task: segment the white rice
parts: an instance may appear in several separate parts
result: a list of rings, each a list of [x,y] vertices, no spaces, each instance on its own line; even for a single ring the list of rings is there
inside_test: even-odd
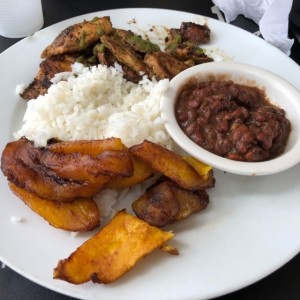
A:
[[[118,67],[114,68],[101,65],[88,68],[76,62],[71,73],[62,73],[64,80],[60,82],[61,76],[53,79],[53,85],[49,88],[48,93],[28,102],[21,129],[13,135],[17,139],[24,136],[33,141],[36,146],[45,146],[49,138],[57,138],[62,141],[86,139],[100,139],[112,137],[120,137],[125,145],[129,146],[140,143],[145,139],[158,143],[172,149],[174,144],[165,129],[163,120],[160,115],[160,101],[162,94],[169,86],[169,80],[149,80],[145,75],[138,85],[124,80],[122,71]]]
[[[23,221],[23,218],[19,216],[16,216],[12,215],[11,218],[11,222],[15,223],[19,223]]]

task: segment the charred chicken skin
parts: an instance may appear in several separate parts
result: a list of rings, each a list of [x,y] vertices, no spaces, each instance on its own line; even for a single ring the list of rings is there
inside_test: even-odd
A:
[[[71,65],[76,61],[76,57],[73,55],[61,54],[63,55],[58,55],[47,58],[40,64],[40,68],[38,73],[34,80],[24,91],[21,95],[22,98],[28,100],[37,98],[40,95],[44,95],[52,84],[51,79],[58,73],[71,71]]]

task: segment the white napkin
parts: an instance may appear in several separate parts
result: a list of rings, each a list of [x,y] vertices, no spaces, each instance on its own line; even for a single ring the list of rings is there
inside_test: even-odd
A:
[[[293,0],[211,0],[225,15],[226,22],[230,22],[236,19],[239,14],[243,15],[247,18],[252,19],[259,27],[260,32],[265,40],[278,48],[288,55],[290,55],[290,51],[293,44],[294,40],[288,38],[288,29],[289,15]]]

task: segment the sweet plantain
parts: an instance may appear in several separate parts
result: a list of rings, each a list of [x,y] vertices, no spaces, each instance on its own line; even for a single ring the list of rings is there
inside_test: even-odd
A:
[[[60,260],[54,271],[53,275],[55,279],[61,279],[74,284],[79,284],[87,282],[91,280],[96,283],[101,283],[108,284],[115,281],[129,271],[139,260],[158,248],[163,247],[166,242],[174,237],[173,232],[166,232],[154,227],[122,210],[100,231],[84,243],[78,248],[66,259]]]
[[[89,198],[79,198],[71,202],[61,202],[43,199],[31,193],[24,189],[17,186],[13,183],[9,181],[9,186],[13,193],[22,200],[25,204],[42,217],[52,226],[61,229],[69,231],[87,231],[96,228],[99,224],[99,211],[95,202]]]
[[[184,188],[192,191],[201,189],[206,188],[206,183],[204,179],[184,160],[180,156],[173,152],[155,143],[145,140],[143,143],[133,146],[129,149],[131,154],[136,157],[142,160],[147,164],[154,170],[161,173]]]

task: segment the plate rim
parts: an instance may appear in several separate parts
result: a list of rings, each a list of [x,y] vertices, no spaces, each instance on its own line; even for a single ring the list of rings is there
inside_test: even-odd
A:
[[[187,14],[189,15],[198,16],[202,17],[206,19],[213,20],[213,22],[220,22],[222,21],[205,16],[197,14],[190,12],[170,9],[156,8],[141,8],[125,8],[111,9],[93,12],[81,15],[76,16],[59,22],[51,25],[39,31],[39,32],[43,32],[50,29],[49,28],[57,26],[58,24],[62,25],[62,24],[70,22],[79,18],[83,18],[93,14],[128,10],[128,11],[139,10],[150,10],[169,11]],[[57,287],[53,288],[47,284],[43,284],[36,279],[29,275],[24,273],[24,271],[20,268],[14,268],[11,263],[3,259],[0,252],[1,260],[2,262],[21,275],[38,284],[52,290],[69,296],[76,297],[76,295],[72,293],[68,293],[64,288],[58,289]],[[276,270],[285,263],[294,257],[300,251],[300,245],[299,249],[294,251],[292,257],[282,263],[278,266],[277,266],[271,271],[256,280],[258,281],[271,273]],[[16,45],[23,42],[26,38],[25,38],[3,51],[0,55],[0,61],[2,56],[2,54],[8,51]],[[236,29],[244,32],[252,36],[252,34],[246,30],[242,29],[230,24],[225,25],[231,26]],[[252,282],[238,288],[230,289],[225,293],[228,293],[244,287],[253,283],[257,281]],[[280,51],[280,50],[264,41],[265,45],[269,46]],[[220,293],[222,294],[217,294],[213,295],[214,297],[224,295],[224,293]],[[290,58],[289,59],[298,66],[299,65]]]

